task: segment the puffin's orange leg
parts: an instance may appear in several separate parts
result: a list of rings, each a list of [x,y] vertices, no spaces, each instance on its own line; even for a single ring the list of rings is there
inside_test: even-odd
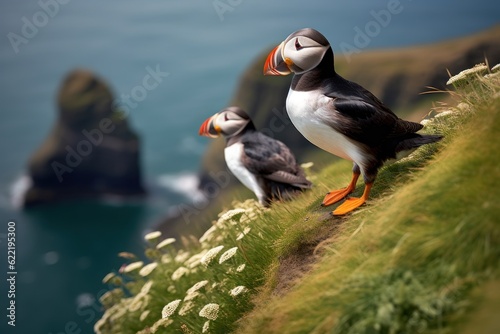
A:
[[[334,215],[343,215],[352,211],[358,207],[365,203],[369,196],[373,183],[366,183],[363,195],[359,198],[357,198],[353,197],[349,198],[335,210],[331,213]]]
[[[354,191],[355,187],[356,187],[356,183],[360,175],[359,173],[353,173],[353,176],[351,181],[347,187],[339,190],[335,190],[328,193],[327,194],[323,200],[322,204],[320,205],[324,206],[328,206],[333,204],[341,200]]]

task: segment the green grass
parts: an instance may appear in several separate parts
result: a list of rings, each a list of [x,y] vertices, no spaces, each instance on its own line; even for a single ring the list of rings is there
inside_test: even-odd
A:
[[[426,125],[426,132],[445,134],[443,142],[423,147],[407,158],[382,168],[367,204],[346,217],[334,218],[328,213],[336,207],[322,208],[319,204],[328,190],[345,186],[350,178],[350,164],[342,160],[310,176],[316,187],[295,200],[276,204],[269,210],[260,209],[253,200],[234,204],[237,209],[221,217],[200,241],[185,237],[182,250],[176,250],[170,245],[158,250],[156,240],[148,241],[145,261],[158,264],[151,273],[135,271],[115,273],[109,281],[111,291],[101,299],[107,311],[96,327],[97,333],[201,333],[208,323],[210,333],[456,333],[470,307],[480,299],[470,297],[470,292],[488,280],[498,277],[500,253],[500,154],[500,83],[497,77],[488,79],[476,76],[467,84],[461,83],[454,95],[462,104],[447,115],[435,118]],[[225,247],[206,265],[192,261],[218,245]],[[217,319],[199,316],[206,304],[218,304]],[[179,305],[168,318],[161,320],[163,306],[180,299]],[[221,254],[236,246],[235,256],[220,264]],[[199,281],[208,281],[195,293],[187,291]],[[231,289],[244,285],[244,291],[236,296],[231,296]],[[363,190],[360,184],[354,194],[359,195]],[[176,273],[185,272],[180,278],[174,278]]]

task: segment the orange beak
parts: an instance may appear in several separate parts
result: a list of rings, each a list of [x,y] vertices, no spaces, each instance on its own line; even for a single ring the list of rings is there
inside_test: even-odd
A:
[[[282,52],[284,44],[284,42],[274,48],[269,54],[265,62],[263,71],[264,75],[287,75],[292,72],[282,56]]]
[[[200,127],[199,131],[199,135],[208,137],[215,138],[219,137],[220,133],[220,129],[218,126],[214,125],[214,120],[218,114],[215,114],[204,121]]]

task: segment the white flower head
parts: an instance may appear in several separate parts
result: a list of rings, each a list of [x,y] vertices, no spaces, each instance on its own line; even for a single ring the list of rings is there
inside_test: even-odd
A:
[[[175,242],[177,240],[174,238],[169,238],[162,240],[157,246],[156,244],[156,249],[161,249]]]
[[[210,320],[216,320],[218,316],[219,309],[219,305],[214,303],[208,303],[210,304],[206,304],[201,310],[200,309],[199,316],[206,318]]]
[[[127,259],[135,259],[137,258],[135,254],[128,252],[120,252],[119,254],[118,252],[118,257],[121,257]]]
[[[244,292],[248,291],[248,289],[244,286],[238,286],[231,290],[230,291],[230,295],[233,297],[235,297]]]
[[[113,279],[116,275],[113,273],[109,273],[102,279],[102,283],[105,284],[110,282],[112,278]]]
[[[158,263],[157,262],[153,262],[146,265],[139,271],[139,275],[143,276],[144,277],[149,275],[158,265]]]
[[[150,333],[156,333],[160,327],[166,327],[173,323],[173,319],[163,318],[155,322],[151,328],[150,329]]]
[[[139,319],[141,322],[145,320],[149,314],[150,312],[150,310],[146,310],[142,312]]]
[[[145,235],[144,238],[147,241],[152,241],[157,239],[163,234],[159,231],[153,231],[155,232],[151,232]]]
[[[224,247],[224,246],[220,245],[222,246],[218,246],[211,249],[200,259],[200,261],[203,265],[208,266],[210,263],[218,254]]]
[[[143,261],[137,261],[129,264],[122,269],[122,272],[127,273],[129,273],[139,269],[142,267],[143,267]]]
[[[185,296],[184,301],[189,301],[194,299],[200,295],[201,294],[197,291],[189,293]]]
[[[199,265],[200,261],[206,253],[206,251],[203,251],[203,252],[196,254],[192,256],[187,260],[186,259],[185,264],[188,268],[192,269]]]
[[[245,269],[246,265],[247,264],[242,264],[238,266],[236,270],[237,272],[241,272]]]
[[[179,263],[181,263],[185,261],[189,258],[190,254],[189,252],[181,250],[179,250],[179,251],[175,257],[175,259],[174,260]]]
[[[187,294],[193,293],[197,291],[202,288],[208,284],[208,280],[202,280],[193,285],[192,287],[187,290]]]
[[[434,117],[438,118],[448,116],[453,114],[455,112],[452,110],[446,110],[444,111],[443,111],[439,113]]]
[[[207,320],[204,324],[202,329],[202,333],[208,333],[209,330],[210,320]]]
[[[188,300],[189,301],[185,301],[182,306],[178,313],[180,316],[184,316],[189,313],[189,312],[195,305],[193,302]]]
[[[238,247],[235,247],[231,248],[222,254],[220,258],[219,259],[219,264],[221,264],[226,261],[233,257],[236,253],[238,249]]]
[[[244,232],[241,232],[238,236],[236,240],[240,240],[251,231],[251,228],[249,227],[245,227],[243,231]]]
[[[312,162],[306,162],[308,163],[303,163],[299,166],[304,169],[308,169],[312,167],[315,164]]]
[[[237,208],[228,211],[221,215],[217,222],[218,224],[227,221],[234,222],[238,223],[241,217],[246,211],[246,210],[241,208]]]
[[[145,283],[141,289],[140,295],[141,294],[145,295],[145,294],[149,293],[150,290],[153,284],[153,281],[149,281]]]
[[[133,298],[131,302],[128,306],[128,310],[131,312],[135,312],[139,310],[143,305],[143,300],[140,298]]]
[[[213,233],[217,230],[217,226],[215,225],[214,225],[208,229],[199,240],[201,242],[199,243],[204,243],[208,241],[211,241],[213,237]]]
[[[164,306],[164,307],[162,310],[162,318],[164,319],[169,317],[175,312],[179,305],[181,301],[181,299],[178,299],[171,302]]]
[[[184,267],[179,267],[178,269],[174,271],[171,277],[172,280],[176,281],[180,279],[180,278],[188,273],[189,273],[189,269],[188,269]]]
[[[474,75],[484,74],[488,71],[488,67],[484,64],[478,64],[471,68],[462,71],[458,74],[454,76],[453,76],[448,80],[446,84],[448,85],[460,82],[474,77]]]

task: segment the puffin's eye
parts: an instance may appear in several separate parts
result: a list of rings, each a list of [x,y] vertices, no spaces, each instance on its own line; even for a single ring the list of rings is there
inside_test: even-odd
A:
[[[295,45],[296,50],[298,51],[302,49],[304,47],[302,46],[301,46],[298,40],[298,38],[296,38]]]

